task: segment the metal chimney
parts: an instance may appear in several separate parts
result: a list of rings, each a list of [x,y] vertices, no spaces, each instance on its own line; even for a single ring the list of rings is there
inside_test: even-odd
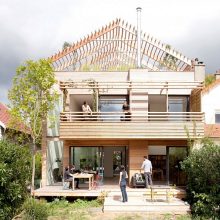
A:
[[[142,8],[141,7],[137,7],[139,8],[136,8],[137,14],[137,68],[141,68],[141,12]]]

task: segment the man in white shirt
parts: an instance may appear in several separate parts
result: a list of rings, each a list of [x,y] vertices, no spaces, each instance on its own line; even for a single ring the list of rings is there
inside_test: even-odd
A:
[[[144,169],[145,182],[145,186],[147,189],[149,185],[152,185],[152,164],[150,160],[149,161],[147,156],[144,156],[144,160],[142,164],[141,169]]]

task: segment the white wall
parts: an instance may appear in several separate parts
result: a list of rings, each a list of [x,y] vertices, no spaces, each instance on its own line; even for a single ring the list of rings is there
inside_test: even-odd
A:
[[[155,72],[147,71],[143,69],[142,70],[132,69],[131,71],[130,69],[129,79],[132,81],[164,81],[162,82],[171,81],[192,81],[190,82],[194,81],[194,72],[176,72],[172,71],[160,72],[162,71]]]
[[[0,141],[2,139],[3,133],[3,129],[0,125]]]
[[[208,92],[204,94],[202,94],[201,101],[202,108],[202,112],[205,112],[205,123],[208,124],[215,124],[215,113],[216,111],[220,112],[220,92],[220,85],[217,86],[213,88]]]

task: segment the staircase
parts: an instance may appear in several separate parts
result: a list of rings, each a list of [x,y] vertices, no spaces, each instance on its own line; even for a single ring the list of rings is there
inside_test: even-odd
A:
[[[173,196],[169,202],[166,199],[166,191],[161,189],[156,192],[157,196],[152,200],[151,198],[151,194],[150,189],[137,189],[127,190],[128,198],[128,202],[124,203],[122,201],[121,195],[121,191],[116,189],[108,193],[107,197],[105,198],[104,207],[104,212],[149,212],[153,214],[167,214],[167,213],[179,215],[190,213],[190,206],[179,198],[178,199],[174,193]]]

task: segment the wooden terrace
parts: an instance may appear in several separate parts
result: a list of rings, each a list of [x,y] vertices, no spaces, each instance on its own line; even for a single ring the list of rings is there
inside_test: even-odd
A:
[[[63,188],[63,184],[60,182],[53,185],[47,186],[42,187],[38,189],[35,189],[34,194],[37,197],[76,197],[74,198],[81,197],[97,197],[103,194],[104,193],[113,193],[119,195],[117,196],[121,196],[121,193],[120,188],[118,185],[118,177],[113,177],[115,178],[105,178],[104,183],[96,186],[89,190],[88,183],[89,182],[80,183],[79,185],[80,189],[74,189],[76,190],[69,189],[65,189]],[[151,191],[150,189],[140,188],[134,188],[127,186],[127,192],[131,195],[137,195],[135,194],[141,195],[144,197],[148,196],[150,200],[151,196]],[[155,194],[158,194],[158,196],[166,196],[166,190],[165,190],[168,186],[163,182],[155,182],[154,188],[155,187],[158,189]],[[185,190],[177,187],[173,188],[174,187],[169,187],[171,188],[173,193],[173,197],[178,198],[180,199],[185,198],[186,194]]]

